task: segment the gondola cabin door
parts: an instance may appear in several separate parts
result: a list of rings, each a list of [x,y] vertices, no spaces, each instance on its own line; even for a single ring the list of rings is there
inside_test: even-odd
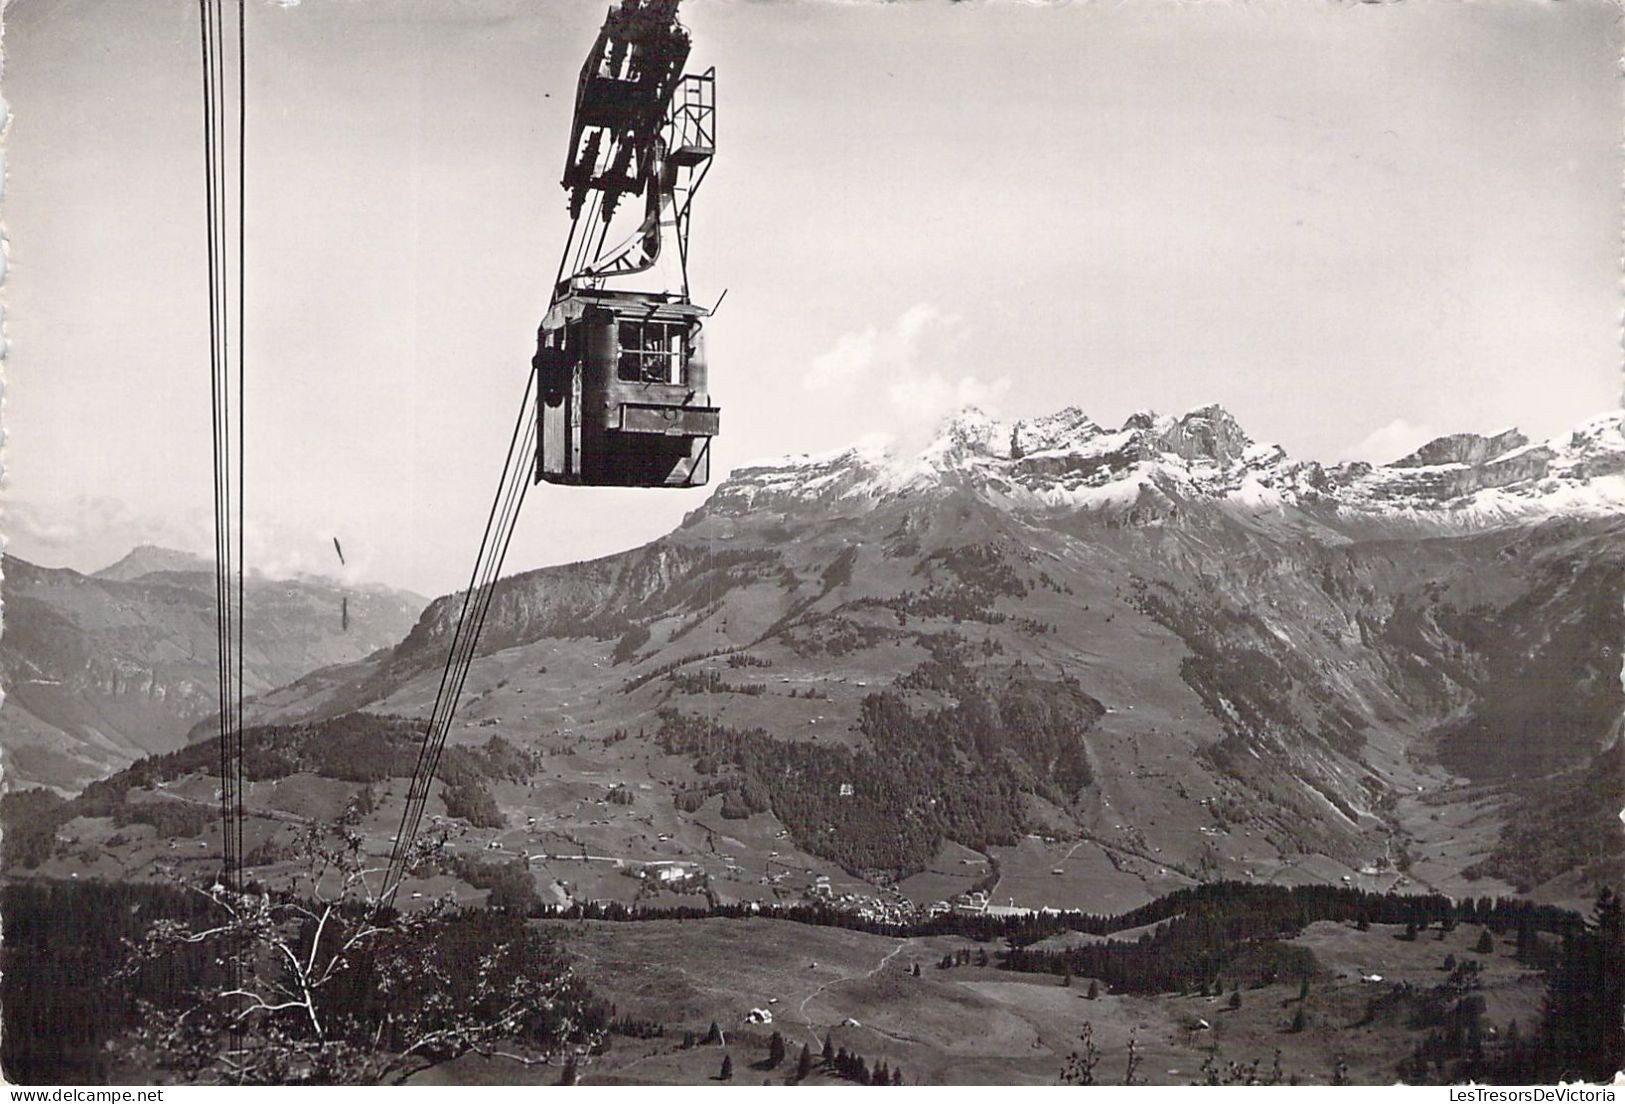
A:
[[[688,303],[635,293],[582,290],[557,302],[542,325],[537,358],[539,440],[536,480],[590,486],[698,487],[709,481],[710,440],[719,430],[719,410],[710,404],[703,341],[704,309]]]

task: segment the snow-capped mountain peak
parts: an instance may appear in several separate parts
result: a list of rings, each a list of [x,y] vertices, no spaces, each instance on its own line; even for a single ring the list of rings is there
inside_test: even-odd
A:
[[[1174,417],[1137,411],[1116,430],[1105,429],[1076,406],[1036,419],[1004,422],[975,407],[958,411],[917,453],[872,443],[818,456],[795,457],[743,467],[718,488],[701,513],[738,515],[748,510],[789,510],[813,506],[860,511],[901,496],[969,490],[987,500],[1017,510],[1095,512],[1126,520],[1151,520],[1204,505],[1256,520],[1275,514],[1292,523],[1312,513],[1314,523],[1337,526],[1374,520],[1449,529],[1490,527],[1552,515],[1625,513],[1625,412],[1609,412],[1545,443],[1532,443],[1514,428],[1491,434],[1459,433],[1441,437],[1388,465],[1294,461],[1277,445],[1255,442],[1223,407],[1213,403]]]

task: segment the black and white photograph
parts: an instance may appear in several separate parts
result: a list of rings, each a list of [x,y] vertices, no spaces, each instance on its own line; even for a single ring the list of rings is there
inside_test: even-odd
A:
[[[1573,1093],[1504,1099],[1610,1101],[1625,1078],[1625,60],[1619,0],[7,0],[1,5],[3,390],[0,394],[0,1075],[12,1087],[128,1086],[159,1102],[171,1086],[654,1087],[1266,1087],[1517,1086]]]

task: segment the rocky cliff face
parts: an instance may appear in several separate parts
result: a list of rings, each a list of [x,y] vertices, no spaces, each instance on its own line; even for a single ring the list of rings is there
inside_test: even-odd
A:
[[[68,789],[105,775],[140,756],[179,747],[191,726],[216,709],[213,569],[188,554],[147,547],[91,577],[66,569],[41,568],[10,556],[4,560],[4,628],[0,640],[0,669],[6,690],[0,720],[6,787],[42,783]],[[416,596],[380,588],[345,588],[331,581],[250,579],[246,588],[245,683],[251,693],[282,685],[315,668],[354,660],[398,642],[422,607]],[[341,602],[348,601],[349,625],[344,627]]]
[[[1453,434],[1435,439],[1409,455],[1392,463],[1391,467],[1425,467],[1458,464],[1476,467],[1529,445],[1528,439],[1516,429],[1509,429],[1489,436],[1470,433]]]

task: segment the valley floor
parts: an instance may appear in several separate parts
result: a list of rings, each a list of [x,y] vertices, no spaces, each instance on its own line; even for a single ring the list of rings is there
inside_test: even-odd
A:
[[[1088,994],[1089,982],[968,965],[940,968],[943,956],[962,948],[999,949],[950,936],[902,939],[759,918],[631,922],[544,922],[559,933],[582,976],[625,1017],[661,1023],[665,1034],[651,1040],[616,1036],[608,1052],[580,1068],[584,1084],[715,1084],[724,1054],[732,1058],[734,1084],[792,1081],[803,1044],[817,1057],[827,1036],[835,1047],[902,1071],[905,1084],[1056,1084],[1086,1024],[1100,1053],[1096,1082],[1123,1083],[1131,1037],[1140,1059],[1136,1081],[1152,1084],[1203,1083],[1205,1064],[1258,1063],[1258,1077],[1268,1079],[1278,1050],[1282,1081],[1326,1085],[1341,1060],[1352,1084],[1393,1084],[1396,1062],[1411,1053],[1424,1032],[1388,1016],[1367,1017],[1370,1002],[1404,985],[1423,989],[1440,983],[1445,955],[1480,961],[1489,1024],[1534,1023],[1544,986],[1539,974],[1514,961],[1503,939],[1488,956],[1472,952],[1480,929],[1471,925],[1405,942],[1394,927],[1317,922],[1293,942],[1314,954],[1318,971],[1304,1002],[1305,1029],[1290,1031],[1300,1000],[1296,981],[1241,990],[1240,1007],[1231,1009],[1229,996]],[[420,1074],[415,1083],[544,1083],[558,1079],[558,1068],[519,1067],[499,1059],[466,1058]],[[766,1067],[769,1036],[781,1031],[789,1056],[776,1068]],[[702,1039],[714,1021],[723,1032],[724,1044],[684,1046],[685,1032]],[[771,1024],[748,1022],[753,1008],[771,1013]],[[836,1080],[820,1069],[810,1083]]]

